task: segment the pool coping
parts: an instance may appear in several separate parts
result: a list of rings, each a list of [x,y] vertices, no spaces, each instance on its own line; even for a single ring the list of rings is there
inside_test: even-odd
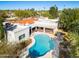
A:
[[[29,38],[32,39],[32,43],[27,46],[28,51],[35,43],[35,39],[32,37]]]

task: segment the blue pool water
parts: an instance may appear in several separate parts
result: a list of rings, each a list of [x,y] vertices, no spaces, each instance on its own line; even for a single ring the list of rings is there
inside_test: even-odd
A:
[[[37,57],[42,56],[52,49],[54,49],[55,45],[56,44],[54,40],[50,40],[53,38],[51,38],[47,35],[43,34],[38,34],[34,36],[35,42],[35,43],[29,50],[30,55],[29,53],[30,57],[35,58]]]

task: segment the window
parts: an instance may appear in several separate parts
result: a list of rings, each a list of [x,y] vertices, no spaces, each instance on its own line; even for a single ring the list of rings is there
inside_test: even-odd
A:
[[[19,36],[19,40],[23,39],[25,36],[25,34],[23,34]]]

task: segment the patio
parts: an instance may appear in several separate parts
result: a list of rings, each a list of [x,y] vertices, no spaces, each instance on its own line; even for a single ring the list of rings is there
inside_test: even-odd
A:
[[[53,34],[53,29],[49,28],[41,27],[33,27],[35,28],[30,28],[30,35],[35,32],[44,32],[48,33]]]

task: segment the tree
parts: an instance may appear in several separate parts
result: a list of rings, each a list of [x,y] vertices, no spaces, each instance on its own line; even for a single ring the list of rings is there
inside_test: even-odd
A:
[[[49,13],[48,9],[47,11],[40,11],[41,16],[47,17],[51,19],[52,17]]]
[[[59,25],[61,29],[62,28],[65,32],[66,31],[78,32],[79,34],[79,10],[75,9],[64,9],[61,14],[60,17]]]
[[[0,40],[3,41],[5,34],[4,33],[3,22],[4,19],[1,17],[0,18]]]
[[[7,15],[7,11],[5,10],[0,10],[0,17],[4,18],[9,17]]]
[[[24,10],[15,10],[14,13],[17,17],[21,18],[25,18],[33,16],[36,16],[37,13],[36,12],[33,8],[32,9]]]
[[[5,33],[3,25],[3,21],[4,21],[7,16],[8,18],[7,13],[7,11],[5,10],[0,10],[0,40],[3,41],[4,41],[5,34],[3,33]]]
[[[70,39],[71,40],[70,44],[69,48],[70,46],[70,56],[73,57],[79,57],[79,37],[78,33],[75,33],[69,32],[68,36]]]
[[[58,16],[58,8],[55,6],[57,5],[50,7],[49,13],[52,17],[53,18],[57,18]]]
[[[79,47],[79,9],[72,9],[68,8],[70,9],[64,9],[61,14],[60,16],[60,20],[59,23],[60,27],[58,27],[62,29],[67,32],[68,32],[68,37],[69,39],[67,40],[71,40],[70,44],[69,48],[70,46],[70,56],[73,57],[79,57],[79,53],[78,55],[79,49],[78,51]]]

